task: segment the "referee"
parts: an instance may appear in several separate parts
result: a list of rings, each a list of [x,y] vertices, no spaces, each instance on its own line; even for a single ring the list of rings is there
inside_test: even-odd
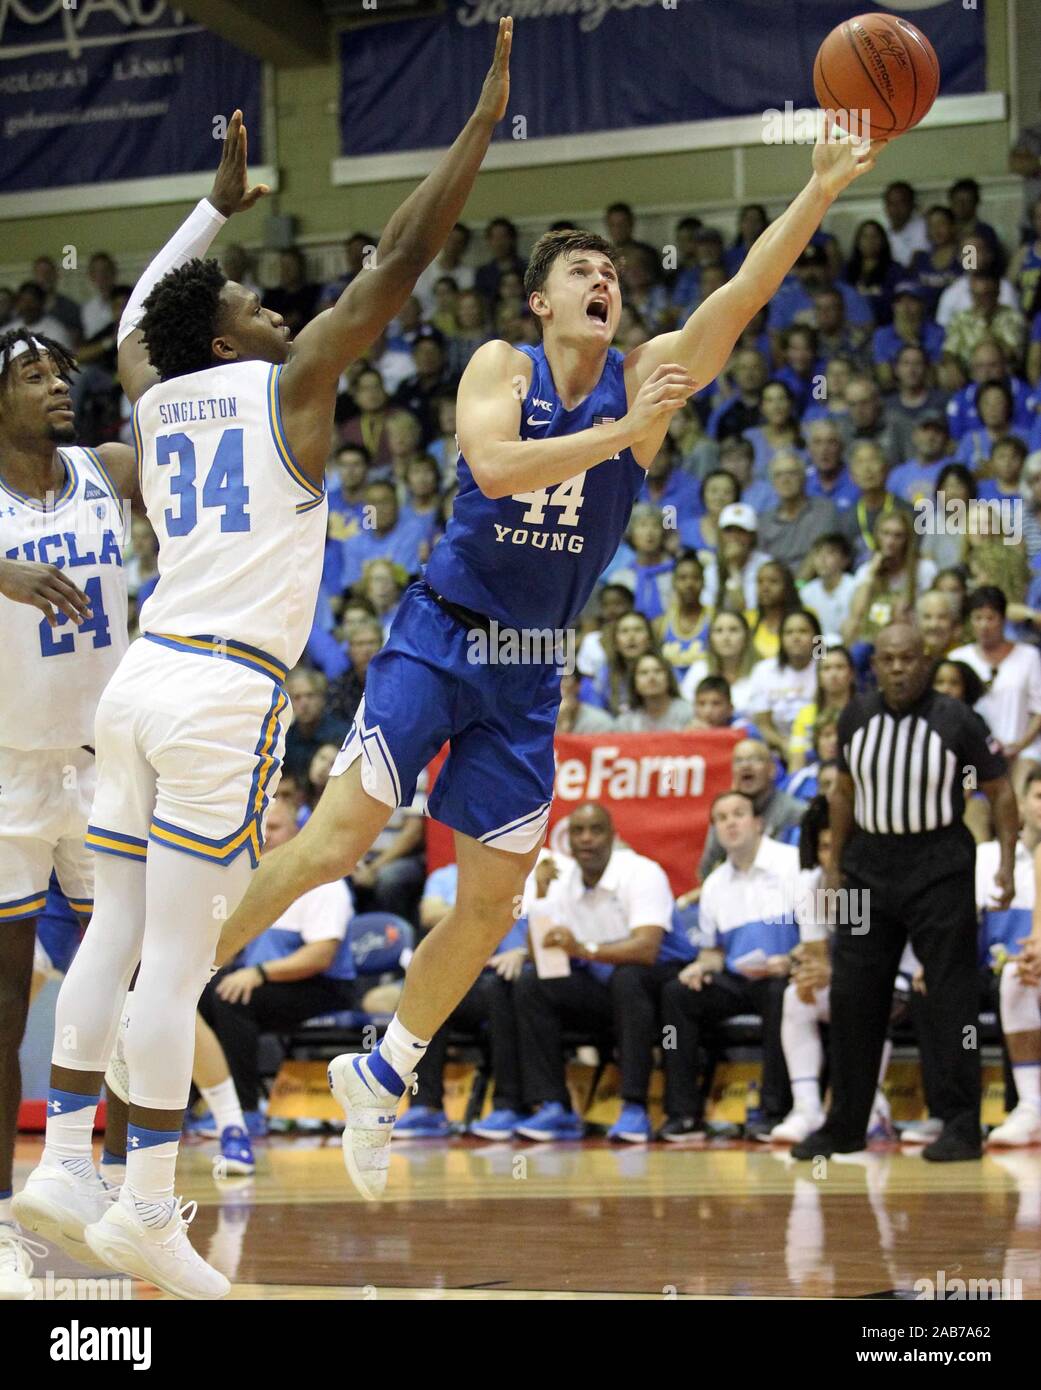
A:
[[[965,784],[977,786],[990,799],[1001,849],[995,908],[1011,903],[1018,815],[1005,761],[982,721],[967,704],[933,691],[921,633],[907,622],[895,622],[879,632],[872,661],[878,691],[853,698],[839,718],[839,779],[829,799],[833,867],[825,876],[824,887],[840,890],[833,941],[831,996],[831,1105],[823,1127],[791,1150],[796,1159],[862,1150],[876,1085],[898,963],[908,937],[925,973],[924,1022],[936,1056],[937,1109],[945,1128],[923,1156],[935,1162],[981,1157],[978,1020],[977,925],[974,876],[975,844],[963,821]]]

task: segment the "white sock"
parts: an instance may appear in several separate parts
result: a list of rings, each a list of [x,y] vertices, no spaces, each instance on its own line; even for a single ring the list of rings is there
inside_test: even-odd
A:
[[[795,1110],[803,1114],[819,1114],[822,1109],[819,1080],[823,1059],[817,1004],[807,1004],[798,997],[794,985],[789,985],[784,995],[781,1031],[782,1047],[789,1074]]]
[[[403,1077],[413,1072],[423,1057],[429,1045],[430,1039],[423,1040],[410,1033],[401,1023],[396,1013],[379,1044],[378,1050],[384,1059],[399,1076]]]
[[[15,1220],[12,1208],[12,1194],[9,1194],[3,1198],[0,1198],[0,1224],[8,1224],[15,1225]]]
[[[818,1115],[821,1111],[820,1087],[818,1077],[815,1075],[807,1078],[799,1078],[791,1082],[791,1088],[793,1096],[794,1108],[799,1114]]]
[[[1013,1064],[1012,1071],[1017,1091],[1019,1104],[1029,1106],[1041,1117],[1041,1064],[1034,1063]]]
[[[93,1174],[92,1137],[99,1095],[87,1096],[65,1092],[52,1087],[48,1093],[44,1156],[61,1163],[71,1171],[85,1176],[85,1163]]]
[[[222,1132],[227,1128],[233,1126],[245,1130],[246,1126],[242,1110],[233,1081],[230,1076],[225,1081],[213,1087],[199,1087],[201,1094],[210,1109],[218,1132]]]
[[[180,1132],[150,1130],[130,1124],[128,1128],[128,1144],[126,1174],[123,1192],[130,1199],[139,1218],[146,1225],[159,1228],[167,1224],[175,1208],[174,1179]]]
[[[125,1180],[126,1172],[126,1158],[111,1154],[108,1150],[104,1150],[98,1172],[106,1187],[113,1188],[121,1187]]]

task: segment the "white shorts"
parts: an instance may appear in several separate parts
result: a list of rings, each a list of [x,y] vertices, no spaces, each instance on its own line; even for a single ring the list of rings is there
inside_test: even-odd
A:
[[[214,638],[141,637],[132,644],[100,700],[95,731],[99,778],[86,841],[91,850],[144,861],[149,840],[219,864],[228,864],[245,850],[255,866],[261,851],[264,815],[280,775],[289,707],[284,667],[260,651]]]
[[[84,748],[24,751],[0,748],[0,923],[36,916],[44,907],[52,871],[56,872],[61,889],[76,912],[88,917],[92,909],[94,886],[94,860],[83,844],[95,787],[95,757]]]

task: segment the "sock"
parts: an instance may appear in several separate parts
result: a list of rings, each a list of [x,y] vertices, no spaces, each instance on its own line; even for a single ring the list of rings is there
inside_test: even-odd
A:
[[[419,1039],[405,1029],[395,1014],[377,1048],[370,1057],[370,1068],[376,1079],[394,1094],[403,1094],[404,1086],[401,1078],[413,1073],[425,1054],[430,1040]],[[391,1084],[385,1077],[379,1063],[394,1076],[395,1084]]]
[[[1041,1063],[1021,1063],[1013,1065],[1012,1070],[1017,1090],[1019,1103],[1029,1106],[1041,1116]]]
[[[0,1192],[0,1225],[6,1224],[15,1225],[15,1220],[12,1209],[12,1205],[13,1189],[8,1189]]]
[[[225,1081],[213,1087],[200,1087],[200,1092],[209,1107],[219,1133],[232,1126],[245,1130],[246,1126],[242,1110],[233,1081],[229,1076]]]
[[[126,1175],[126,1156],[115,1155],[106,1149],[103,1152],[99,1171],[103,1182],[110,1188],[122,1186]]]
[[[45,1156],[58,1161],[78,1176],[87,1176],[87,1168],[93,1175],[92,1137],[99,1094],[85,1096],[51,1088],[48,1093],[45,1144]]]
[[[814,1075],[809,1077],[797,1078],[791,1081],[794,1108],[799,1114],[816,1115],[821,1112],[820,1086],[818,1076]]]
[[[129,1197],[140,1220],[150,1227],[161,1227],[167,1224],[175,1209],[174,1178],[180,1132],[150,1130],[130,1123],[128,1127],[128,1146],[124,1195]]]

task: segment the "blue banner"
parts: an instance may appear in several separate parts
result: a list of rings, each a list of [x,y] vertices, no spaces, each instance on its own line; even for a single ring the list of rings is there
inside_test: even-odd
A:
[[[529,139],[624,130],[760,113],[767,108],[815,106],[811,70],[818,46],[831,29],[855,13],[879,10],[902,14],[926,33],[940,60],[942,95],[975,93],[986,89],[983,9],[966,9],[961,0],[910,0],[905,4],[880,5],[850,0],[447,0],[447,13],[431,18],[378,25],[345,33],[341,40],[341,152],[346,157],[438,148],[450,145],[473,109],[493,50],[495,27],[501,14],[515,16],[509,111],[495,134],[498,140]],[[525,122],[522,135],[513,124],[518,115]]]
[[[0,190],[7,193],[213,170],[220,151],[214,145],[214,118],[241,106],[250,129],[250,162],[260,164],[260,62],[188,20],[161,0],[82,0],[67,10],[61,0],[0,0]]]

